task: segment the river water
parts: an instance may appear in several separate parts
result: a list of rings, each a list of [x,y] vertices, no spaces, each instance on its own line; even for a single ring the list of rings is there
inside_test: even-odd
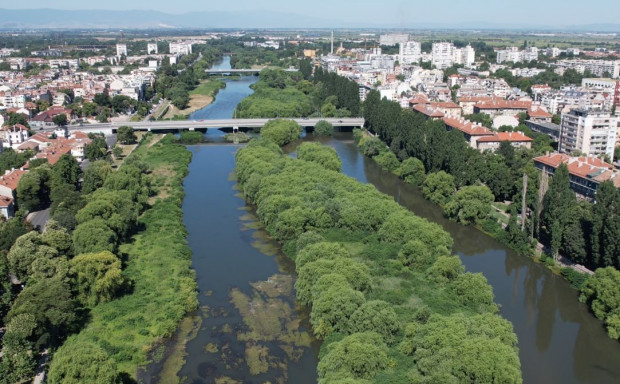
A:
[[[230,378],[243,383],[283,382],[316,383],[317,345],[307,334],[307,311],[295,306],[294,293],[290,288],[294,267],[265,236],[251,210],[235,190],[234,172],[234,154],[239,147],[231,145],[204,145],[189,147],[194,156],[185,182],[184,221],[189,232],[188,241],[193,253],[193,266],[196,271],[201,309],[198,313],[202,321],[196,337],[188,342],[186,361],[179,374],[188,383],[214,383],[216,379]],[[359,181],[372,184],[417,214],[443,226],[454,238],[454,250],[461,258],[468,271],[483,273],[493,287],[502,315],[513,323],[519,342],[524,383],[620,383],[620,344],[608,338],[602,326],[577,299],[577,292],[564,281],[530,259],[518,255],[472,227],[465,227],[444,219],[440,208],[425,200],[417,189],[403,182],[360,154],[352,140],[352,133],[338,133],[333,138],[322,141],[336,149],[343,163],[343,172]],[[249,87],[257,78],[245,77],[238,80],[229,80],[212,105],[191,115],[193,119],[232,117],[237,102],[251,93]],[[208,141],[219,141],[223,133],[210,129],[206,135]],[[231,68],[226,59],[217,69]],[[278,327],[290,337],[277,337]],[[286,150],[294,152],[295,143]],[[313,140],[309,134],[304,140]]]

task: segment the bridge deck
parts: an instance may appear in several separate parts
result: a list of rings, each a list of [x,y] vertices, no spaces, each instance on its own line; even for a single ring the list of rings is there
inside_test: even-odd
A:
[[[260,128],[273,119],[265,118],[259,119],[219,119],[164,121],[125,122],[111,123],[86,124],[82,126],[70,126],[70,129],[88,131],[115,131],[119,127],[125,125],[131,126],[134,130],[143,131],[172,130],[186,130],[210,128]],[[297,122],[301,127],[314,127],[319,121],[324,120],[329,122],[335,127],[362,127],[364,124],[364,118],[295,118],[291,119]]]

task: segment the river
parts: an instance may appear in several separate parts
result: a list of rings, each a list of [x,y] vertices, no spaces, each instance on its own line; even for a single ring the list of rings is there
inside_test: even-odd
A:
[[[203,320],[196,336],[186,346],[187,357],[178,375],[190,383],[214,383],[216,378],[231,378],[244,383],[281,382],[316,383],[317,343],[308,338],[307,312],[295,305],[294,294],[289,286],[293,278],[294,267],[265,236],[251,210],[234,189],[234,154],[239,147],[231,145],[189,147],[194,156],[185,182],[184,219],[189,232],[188,241],[193,253],[193,266],[196,271],[201,309],[197,314]],[[362,156],[352,141],[352,133],[337,133],[332,139],[321,140],[336,149],[343,163],[343,172],[359,181],[372,184],[417,214],[443,226],[454,238],[454,250],[461,258],[468,271],[483,273],[493,287],[502,315],[513,323],[519,342],[524,383],[620,383],[620,344],[608,338],[602,326],[577,299],[577,293],[567,282],[531,260],[516,254],[490,237],[471,227],[465,227],[444,219],[440,208],[425,200],[418,189],[404,183],[392,174],[383,171],[371,160]],[[248,88],[257,78],[246,77],[227,81],[227,87],[219,92],[214,103],[192,115],[193,119],[232,117],[235,105],[252,91]],[[273,330],[291,328],[292,338],[274,339]],[[206,135],[208,141],[219,141],[223,133],[210,129]],[[229,69],[229,61],[225,60],[218,69]],[[296,143],[286,149],[294,152]],[[313,140],[309,134],[304,140]],[[268,307],[276,311],[263,311]]]

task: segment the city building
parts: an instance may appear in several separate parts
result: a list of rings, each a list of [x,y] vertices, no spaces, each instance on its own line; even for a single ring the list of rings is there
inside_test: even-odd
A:
[[[480,137],[476,142],[477,149],[481,151],[488,150],[495,152],[500,146],[502,142],[506,141],[516,148],[524,148],[531,149],[533,139],[532,139],[520,132],[517,131],[513,132],[497,132],[492,135]]]
[[[538,60],[538,56],[539,52],[537,47],[529,47],[521,51],[516,47],[507,47],[506,49],[497,51],[497,57],[496,62],[499,64],[506,62],[520,63],[521,62],[528,62]]]
[[[444,69],[448,68],[452,66],[454,62],[454,50],[455,48],[452,43],[444,42],[438,43],[433,43],[432,48],[432,58],[431,63],[439,69]]]
[[[400,43],[406,43],[409,39],[409,35],[407,34],[382,34],[384,35],[380,35],[379,45],[390,46],[394,46]]]
[[[399,44],[399,63],[402,65],[406,65],[417,64],[421,59],[421,53],[422,55],[421,47],[421,43],[414,41],[407,41]]]
[[[607,155],[610,161],[613,161],[614,149],[616,144],[619,118],[605,111],[573,109],[568,113],[562,114],[562,118],[559,145],[558,150],[563,153],[570,154],[576,150],[588,156],[598,157],[603,155]]]
[[[190,43],[178,42],[170,42],[169,45],[169,50],[171,55],[188,55],[192,53],[192,44]]]
[[[550,174],[554,174],[555,170],[563,163],[567,165],[569,173],[570,187],[578,196],[594,200],[599,183],[609,180],[618,188],[620,188],[620,173],[614,170],[612,165],[601,160],[595,157],[572,157],[566,154],[556,153],[548,154],[534,158],[534,163],[536,168],[542,171]]]
[[[158,54],[158,47],[157,43],[148,43],[147,46],[147,55],[156,54]]]
[[[561,60],[554,64],[556,67],[566,69],[573,69],[580,73],[584,73],[586,69],[597,76],[602,77],[604,76],[614,78],[620,77],[620,60],[588,60],[577,59],[573,60]]]
[[[121,56],[125,56],[125,58],[128,54],[127,53],[127,48],[126,44],[116,44],[116,56],[120,57]]]

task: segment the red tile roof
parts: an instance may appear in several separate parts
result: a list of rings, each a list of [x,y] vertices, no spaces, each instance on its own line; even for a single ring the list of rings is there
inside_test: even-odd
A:
[[[497,132],[491,136],[486,136],[479,139],[478,138],[478,142],[500,142],[504,141],[515,142],[530,142],[534,140],[519,132]]]
[[[529,109],[531,106],[531,101],[512,101],[495,99],[495,100],[487,102],[483,102],[475,104],[474,107],[481,109]]]
[[[552,153],[552,154],[536,157],[534,161],[556,168],[562,163],[567,164],[569,173],[585,179],[591,179],[600,182],[611,180],[616,187],[620,187],[620,174],[614,171],[612,165],[598,158],[592,157],[572,157],[566,154]]]
[[[541,118],[552,118],[553,115],[541,108],[531,107],[528,111],[528,116],[532,117]]]
[[[13,203],[13,199],[9,197],[5,196],[0,196],[0,207],[2,208],[6,208],[10,206]]]
[[[457,129],[468,135],[473,136],[486,136],[491,135],[494,133],[485,127],[474,123],[468,120],[464,119],[454,118],[448,117],[444,117],[443,120],[446,125],[455,129]]]
[[[435,117],[440,118],[444,117],[444,114],[440,111],[436,109],[428,107],[427,105],[419,104],[415,106],[412,109],[423,114],[429,117]]]
[[[11,171],[7,171],[4,175],[0,176],[0,185],[4,186],[10,189],[10,190],[15,191],[20,180],[22,176],[28,172],[20,169],[16,169]]]

